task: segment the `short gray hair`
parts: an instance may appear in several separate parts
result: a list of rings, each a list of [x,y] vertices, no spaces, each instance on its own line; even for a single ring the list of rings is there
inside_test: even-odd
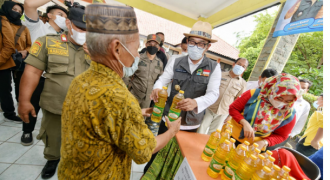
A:
[[[134,40],[134,35],[136,34],[106,34],[90,32],[87,32],[86,35],[86,41],[87,47],[91,57],[97,57],[98,59],[98,61],[102,61],[104,58],[102,57],[105,57],[109,55],[109,45],[112,41],[117,39],[118,40],[124,45],[127,47],[127,42]]]

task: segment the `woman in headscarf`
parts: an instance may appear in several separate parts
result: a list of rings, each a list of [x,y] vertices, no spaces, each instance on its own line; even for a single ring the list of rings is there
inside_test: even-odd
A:
[[[271,77],[267,79],[260,89],[256,89],[248,90],[232,103],[229,109],[229,113],[233,118],[231,121],[234,127],[232,136],[239,142],[249,141],[250,143],[254,142],[258,144],[260,149],[262,150],[280,143],[287,139],[296,122],[295,111],[293,108],[294,103],[302,93],[299,81],[295,76],[283,73],[276,76]]]
[[[23,70],[19,72],[11,70],[16,65],[11,55],[15,53],[15,49],[22,55],[22,59],[25,59],[30,49],[31,45],[31,41],[29,29],[25,28],[18,39],[15,45],[15,36],[18,31],[22,26],[21,20],[20,19],[24,11],[23,5],[12,1],[5,1],[0,10],[1,27],[0,40],[0,82],[1,86],[0,91],[1,107],[4,112],[5,119],[15,122],[21,123],[23,121],[16,115],[14,105],[11,93],[12,89],[11,85],[12,73],[13,73],[14,80],[15,84],[16,100],[18,100],[19,81]]]

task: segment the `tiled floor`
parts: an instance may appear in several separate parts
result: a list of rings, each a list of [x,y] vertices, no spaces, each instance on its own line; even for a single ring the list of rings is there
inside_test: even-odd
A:
[[[20,144],[20,138],[22,134],[22,124],[18,124],[11,122],[5,122],[4,119],[3,113],[0,113],[0,180],[43,180],[40,176],[41,171],[46,162],[46,161],[43,157],[43,152],[44,146],[43,142],[36,139],[36,137],[39,131],[41,123],[42,114],[43,113],[39,112],[37,121],[35,129],[37,129],[33,133],[34,141],[33,145],[29,146],[24,146]],[[142,175],[143,169],[145,165],[138,165],[133,162],[132,161],[131,180],[139,180]],[[57,176],[53,175],[55,176],[49,180],[57,180]],[[16,110],[18,105],[15,102]]]

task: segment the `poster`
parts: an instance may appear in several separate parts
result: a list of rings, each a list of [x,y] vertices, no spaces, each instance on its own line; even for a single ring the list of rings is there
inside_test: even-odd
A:
[[[281,13],[274,32],[273,37],[302,33],[318,31],[323,31],[323,0],[287,0],[285,4]]]
[[[174,180],[196,180],[196,177],[195,177],[191,168],[186,158],[185,157],[181,164],[174,178]]]

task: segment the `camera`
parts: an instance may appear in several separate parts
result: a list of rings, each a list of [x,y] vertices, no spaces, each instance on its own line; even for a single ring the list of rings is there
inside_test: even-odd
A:
[[[74,2],[72,5],[71,2],[67,1],[64,2],[64,3],[69,9],[73,7],[76,8],[86,9],[85,8],[85,6],[81,5],[77,2]]]

